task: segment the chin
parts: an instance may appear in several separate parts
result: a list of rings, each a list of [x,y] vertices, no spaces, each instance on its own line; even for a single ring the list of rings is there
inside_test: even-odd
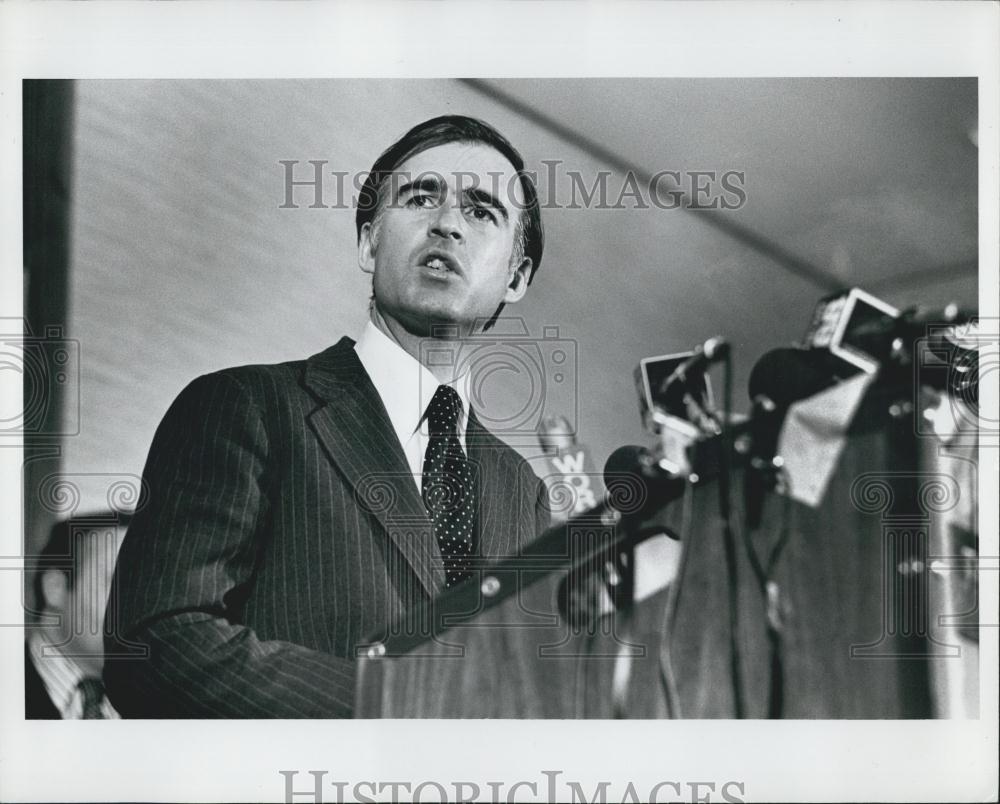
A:
[[[408,310],[392,317],[412,335],[420,337],[431,337],[433,330],[437,327],[451,327],[460,326],[459,322],[452,316],[440,310],[416,309],[418,310]]]
[[[410,309],[401,312],[399,319],[403,322],[407,329],[415,334],[430,335],[432,328],[440,326],[467,328],[471,319],[460,310],[455,309],[453,305],[437,303],[425,299],[423,303],[417,302]]]
[[[405,303],[400,304],[394,309],[383,309],[383,314],[391,317],[406,329],[411,335],[419,337],[431,337],[435,327],[456,327],[459,335],[470,335],[475,322],[488,320],[494,308],[487,313],[478,313],[465,310],[458,299],[434,298],[426,293],[414,298],[405,299]]]

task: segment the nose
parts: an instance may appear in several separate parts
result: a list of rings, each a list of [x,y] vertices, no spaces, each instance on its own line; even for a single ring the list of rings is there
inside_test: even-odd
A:
[[[443,203],[438,207],[436,216],[433,217],[430,223],[430,234],[444,239],[450,239],[460,242],[464,239],[463,229],[464,223],[460,210],[454,204]]]

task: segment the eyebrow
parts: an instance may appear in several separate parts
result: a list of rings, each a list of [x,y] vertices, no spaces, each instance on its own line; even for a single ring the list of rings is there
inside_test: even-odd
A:
[[[475,203],[491,207],[497,210],[505,222],[509,221],[509,214],[507,209],[500,200],[484,189],[477,187],[473,187],[462,191],[464,196]],[[435,177],[422,177],[414,181],[408,182],[400,186],[398,190],[397,199],[408,193],[421,192],[436,193],[441,191],[441,184]]]
[[[506,223],[509,219],[508,212],[504,205],[488,191],[477,187],[473,187],[465,191],[465,195],[475,202],[479,204],[495,208],[501,215]]]
[[[441,188],[440,183],[434,177],[423,177],[413,181],[405,183],[398,188],[397,198],[409,193],[418,191],[429,192],[439,192]]]

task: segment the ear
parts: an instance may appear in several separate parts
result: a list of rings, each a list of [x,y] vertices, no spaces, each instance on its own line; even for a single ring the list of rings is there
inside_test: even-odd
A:
[[[526,293],[532,265],[532,260],[526,257],[522,261],[519,266],[512,271],[506,292],[504,298],[504,303],[514,303],[520,300]]]
[[[43,603],[46,608],[61,611],[68,607],[69,585],[67,577],[61,570],[49,569],[43,572],[41,580],[41,589],[44,599]]]
[[[358,250],[358,261],[362,272],[369,274],[374,274],[374,246],[372,238],[372,226],[371,222],[367,222],[362,225],[359,237]]]

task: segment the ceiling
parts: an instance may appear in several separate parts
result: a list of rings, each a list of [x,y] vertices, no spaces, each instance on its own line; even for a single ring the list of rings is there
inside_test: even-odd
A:
[[[474,87],[505,102],[512,100],[543,126],[555,123],[573,141],[601,148],[648,176],[662,170],[745,171],[746,204],[724,217],[781,250],[807,262],[835,286],[857,284],[891,291],[946,280],[944,268],[975,274],[977,225],[977,85],[975,79],[758,79],[590,79],[470,82]],[[714,216],[692,210],[692,218]]]

